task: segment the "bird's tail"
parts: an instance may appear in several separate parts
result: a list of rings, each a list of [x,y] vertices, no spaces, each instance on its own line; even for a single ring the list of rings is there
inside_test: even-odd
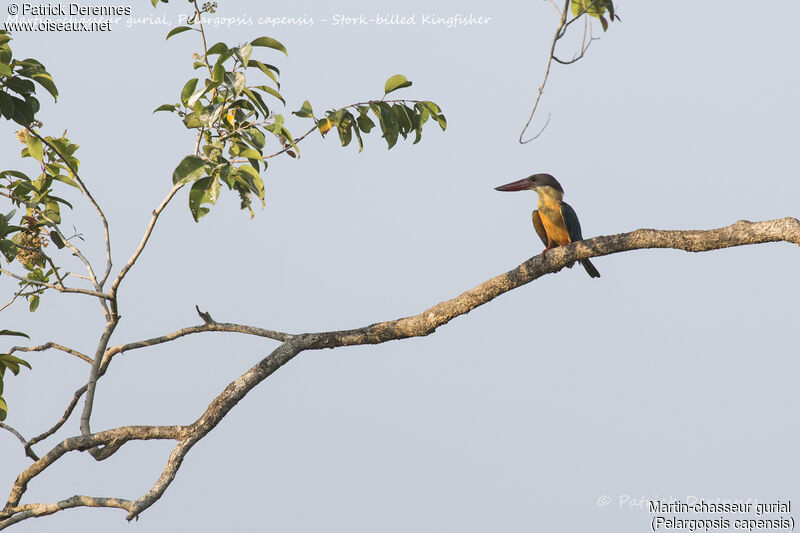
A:
[[[583,259],[579,261],[591,278],[600,278],[600,273],[588,259]]]

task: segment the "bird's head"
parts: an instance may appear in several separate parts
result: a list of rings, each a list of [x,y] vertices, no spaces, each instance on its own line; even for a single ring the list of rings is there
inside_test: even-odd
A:
[[[559,183],[552,175],[544,173],[539,173],[520,180],[494,188],[499,191],[512,191],[533,190],[541,195],[550,196],[554,196],[560,199],[564,191]]]

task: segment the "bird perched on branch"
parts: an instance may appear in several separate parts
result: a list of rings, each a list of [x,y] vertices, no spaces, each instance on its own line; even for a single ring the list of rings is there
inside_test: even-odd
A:
[[[583,240],[579,221],[574,209],[562,200],[564,191],[558,181],[551,174],[541,173],[494,188],[499,191],[511,191],[534,190],[538,195],[538,209],[533,211],[532,216],[534,228],[546,247],[542,254],[553,247]],[[600,274],[589,259],[580,259],[580,263],[592,278],[599,278]]]

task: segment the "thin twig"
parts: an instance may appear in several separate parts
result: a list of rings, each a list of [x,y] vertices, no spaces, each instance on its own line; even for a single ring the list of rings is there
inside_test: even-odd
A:
[[[177,184],[172,187],[159,206],[153,211],[152,216],[139,245],[131,257],[121,270],[112,284],[110,291],[111,299],[115,301],[117,289],[127,273],[132,267],[144,249],[151,235],[159,216],[174,196],[183,186],[183,184]],[[116,305],[113,303],[114,313],[116,313]]]
[[[32,446],[49,437],[59,430],[72,414],[80,398],[86,391],[89,386],[85,385],[76,391],[70,403],[66,409],[63,415],[56,424],[46,431],[32,438],[25,443],[26,455],[37,461],[38,459],[32,450]]]
[[[48,342],[41,345],[30,347],[15,346],[10,349],[9,353],[20,352],[36,352],[45,351],[51,349],[56,349],[75,356],[84,361],[90,364],[93,362],[92,358],[78,351],[60,344],[52,342]]]
[[[18,438],[23,445],[27,444],[26,443],[26,441],[24,437],[15,429],[13,427],[2,422],[0,422],[0,428],[8,431]]]
[[[591,36],[591,26],[588,21],[588,17],[584,17],[585,24],[584,28],[584,32],[581,43],[581,47],[579,53],[575,54],[571,60],[562,60],[554,55],[553,59],[559,63],[564,65],[568,65],[574,63],[583,58],[588,49],[593,41],[599,40]],[[587,33],[589,38],[588,42],[586,41]]]
[[[103,366],[106,367],[109,361],[114,355],[125,352],[168,342],[187,335],[206,332],[231,332],[264,337],[284,342],[290,340],[294,335],[272,330],[239,324],[227,323],[221,323],[213,321],[200,325],[183,328],[165,335],[144,340],[110,347],[105,351]]]
[[[0,268],[0,272],[8,275],[20,281],[26,282],[32,285],[48,288],[64,293],[71,293],[82,294],[110,300],[110,295],[92,290],[79,288],[64,287],[62,288],[53,284],[29,279],[16,274],[3,268]]]
[[[0,308],[0,312],[7,308],[15,302],[17,298],[21,295],[25,288],[24,286],[19,292],[16,292],[11,300]]]
[[[203,25],[201,17],[201,10],[197,4],[196,0],[192,0],[196,15],[200,33],[201,34],[203,50],[203,61],[208,70],[209,76],[213,77],[213,73],[209,63],[207,59],[207,44],[206,37],[204,32]]]
[[[559,16],[561,16],[562,12],[562,11],[555,2],[554,0],[549,0],[550,4],[555,8]]]
[[[542,95],[548,79],[553,59],[555,48],[560,37],[560,33],[566,22],[569,6],[571,0],[565,0],[565,2],[561,17],[552,42],[546,65],[545,74],[541,84],[540,84],[533,108],[519,136],[519,143],[525,144],[534,140],[539,137],[544,130],[544,127],[534,136],[524,141],[524,134],[528,129],[532,121],[539,104]]]
[[[537,109],[549,77],[552,63],[554,60],[559,63],[566,64],[574,63],[582,57],[588,47],[582,47],[580,54],[570,61],[563,61],[557,58],[555,54],[555,49],[559,40],[564,37],[569,26],[588,12],[594,5],[597,0],[594,0],[587,5],[577,14],[572,19],[568,20],[569,7],[572,0],[565,0],[564,8],[560,12],[561,17],[551,44],[550,52],[548,57],[544,76],[538,90],[536,98],[531,112],[519,136],[519,144],[526,144],[538,138],[543,132],[549,123],[550,115],[542,128],[534,135],[528,139],[524,139],[524,135],[530,126]]]

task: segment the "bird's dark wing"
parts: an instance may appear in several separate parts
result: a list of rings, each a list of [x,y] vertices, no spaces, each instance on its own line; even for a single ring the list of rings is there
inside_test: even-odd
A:
[[[532,213],[532,219],[535,230],[538,235],[546,247],[549,245],[549,242],[546,231],[540,217],[538,210],[534,210]]]
[[[572,207],[568,204],[564,202],[561,202],[561,213],[565,223],[571,241],[575,242],[583,240],[580,224],[577,215]],[[591,262],[587,258],[579,261],[591,278],[599,278],[600,274]]]
[[[580,224],[577,215],[572,207],[568,204],[564,202],[561,202],[561,213],[564,221],[571,241],[575,242],[583,240]]]

